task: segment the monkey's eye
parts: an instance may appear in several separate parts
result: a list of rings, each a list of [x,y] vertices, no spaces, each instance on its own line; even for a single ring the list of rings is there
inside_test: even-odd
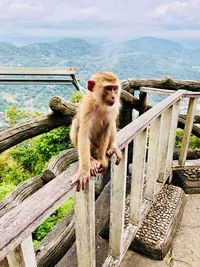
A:
[[[112,91],[112,85],[108,85],[103,88],[107,91]]]
[[[108,85],[103,88],[107,91],[113,91],[111,90],[116,91],[118,90],[118,86],[116,85]]]

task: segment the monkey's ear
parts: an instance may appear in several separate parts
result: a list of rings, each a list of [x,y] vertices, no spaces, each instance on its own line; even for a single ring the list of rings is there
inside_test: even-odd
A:
[[[93,91],[95,85],[95,81],[93,80],[88,80],[88,84],[87,87],[89,91]]]

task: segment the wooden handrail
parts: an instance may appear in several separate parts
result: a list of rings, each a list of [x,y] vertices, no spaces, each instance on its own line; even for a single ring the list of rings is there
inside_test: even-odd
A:
[[[47,85],[51,84],[58,85],[56,84],[64,85],[68,84],[73,86],[82,93],[84,92],[85,88],[82,87],[79,82],[76,78],[75,75],[76,69],[74,68],[58,68],[60,67],[52,68],[53,67],[47,68],[36,68],[16,67],[0,67],[0,84],[4,85],[15,84],[21,85],[26,84],[31,85],[36,84]],[[19,76],[16,78],[14,77]]]
[[[62,76],[71,75],[75,74],[76,70],[75,68],[38,68],[12,67],[0,67],[0,75],[31,75],[44,76],[48,76],[52,75],[55,76]]]
[[[10,211],[0,218],[0,261],[13,249],[19,245],[22,241],[28,237],[33,230],[37,227],[50,215],[69,197],[74,194],[76,190],[76,186],[71,187],[70,182],[70,177],[77,172],[77,163],[76,166],[69,167],[68,169],[44,186],[39,190]]]
[[[143,87],[145,86],[139,88],[141,89],[138,89],[142,92],[156,94],[163,94],[170,95],[176,92],[176,90],[166,89],[161,88],[147,87]],[[200,96],[200,92],[195,92],[187,90],[183,96],[183,97],[190,98],[190,97],[199,98]]]
[[[122,130],[118,132],[117,137],[117,145],[122,149],[135,138],[136,135],[147,127],[153,119],[155,119],[167,108],[171,106],[183,96],[185,92],[184,90],[178,90],[178,91],[168,97],[159,103],[143,114],[136,120],[132,122],[123,128]]]
[[[133,122],[129,124],[120,131],[117,136],[117,143],[124,155],[124,159],[119,166],[115,166],[113,159],[111,162],[111,206],[110,216],[109,255],[104,263],[103,267],[112,266],[119,266],[125,252],[124,250],[128,248],[134,237],[137,231],[137,228],[141,223],[144,217],[144,213],[148,211],[151,203],[165,183],[167,179],[171,177],[173,164],[173,152],[178,121],[179,105],[182,97],[190,97],[188,110],[186,119],[186,123],[179,161],[182,166],[184,165],[194,116],[197,99],[200,94],[178,90],[149,110]],[[131,141],[134,141],[133,152],[132,177],[130,201],[130,223],[124,229],[124,213],[125,203],[126,181],[126,164],[128,153],[128,147]],[[146,176],[146,186],[143,194],[144,176]],[[148,148],[147,152],[147,132],[149,131]]]

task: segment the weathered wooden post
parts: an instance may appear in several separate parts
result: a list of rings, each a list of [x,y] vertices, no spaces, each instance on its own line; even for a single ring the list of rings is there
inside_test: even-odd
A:
[[[115,257],[120,258],[122,252],[123,244],[123,240],[124,218],[125,203],[126,183],[127,160],[127,151],[128,147],[126,145],[126,148],[122,151],[123,153],[123,158],[119,165],[115,165],[116,156],[112,156],[111,165],[111,198],[110,211],[111,209],[110,218],[110,226],[109,245],[110,255],[111,255]]]
[[[35,255],[33,245],[32,239],[31,235],[25,239],[22,243],[7,255],[7,259],[9,266],[10,267],[37,267]]]
[[[183,138],[181,146],[179,160],[179,164],[182,166],[184,166],[186,160],[187,152],[188,149],[190,136],[194,119],[195,112],[198,98],[192,97],[189,100],[188,108],[186,117],[186,121],[185,125]]]
[[[96,267],[95,246],[95,200],[94,195],[95,197],[94,183],[95,185],[94,177],[92,177],[86,185],[86,189],[75,193],[75,209],[74,207],[75,215],[75,226],[76,238],[77,256],[78,266],[91,267]]]

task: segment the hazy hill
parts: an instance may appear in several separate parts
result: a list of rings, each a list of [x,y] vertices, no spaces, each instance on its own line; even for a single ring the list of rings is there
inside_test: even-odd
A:
[[[93,72],[106,70],[116,72],[121,79],[133,77],[160,77],[168,75],[177,79],[200,79],[200,49],[189,49],[177,43],[167,40],[149,37],[145,37],[120,43],[102,42],[91,43],[85,40],[76,38],[68,38],[58,41],[43,43],[37,43],[26,45],[20,47],[7,43],[0,43],[0,66],[48,67],[53,66],[76,67],[78,70],[77,75],[84,87],[86,81]],[[49,86],[39,86],[35,87],[31,86],[0,86],[0,111],[4,111],[8,104],[15,103],[21,106],[35,108],[46,108],[48,100],[52,95],[61,95],[68,97],[72,88]]]
[[[48,66],[72,66],[78,68],[81,79],[86,80],[91,73],[98,70],[111,70],[117,72],[121,78],[131,77],[160,77],[160,75],[170,75],[175,78],[188,79],[200,79],[200,72],[198,69],[200,66],[200,49],[189,49],[184,47],[177,43],[167,40],[149,37],[137,39],[121,43],[90,43],[82,39],[74,38],[67,38],[59,41],[47,43],[36,43],[18,47],[8,43],[0,43],[0,66],[24,66],[29,67],[33,66],[37,67]]]

